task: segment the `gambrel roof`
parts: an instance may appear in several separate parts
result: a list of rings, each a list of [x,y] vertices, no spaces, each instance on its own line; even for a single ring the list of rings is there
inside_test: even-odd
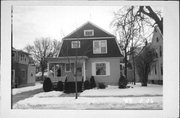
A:
[[[120,51],[119,47],[117,43],[116,38],[115,36],[101,29],[95,25],[89,22],[88,22],[76,30],[65,37],[63,39],[63,43],[58,57],[71,56],[76,56],[77,53],[77,56],[86,56],[89,58],[107,57],[123,57],[123,56]],[[106,40],[107,42],[107,53],[105,54],[93,54],[93,41],[96,40]],[[76,40],[80,41],[80,48],[71,48],[71,42],[74,41],[78,41]],[[84,36],[84,30],[94,30],[94,36]]]

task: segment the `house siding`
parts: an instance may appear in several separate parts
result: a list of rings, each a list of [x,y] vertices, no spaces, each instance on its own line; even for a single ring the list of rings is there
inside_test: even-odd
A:
[[[150,82],[157,83],[162,83],[163,79],[163,74],[161,72],[161,67],[163,70],[163,39],[162,35],[157,27],[155,27],[154,34],[152,40],[152,42],[151,47],[155,49],[156,49],[157,54],[158,58],[157,58],[155,63],[151,66],[151,71],[149,75],[148,74],[148,79]],[[161,55],[160,52],[160,46],[161,48]]]
[[[94,76],[96,83],[102,82],[106,84],[107,85],[118,85],[118,83],[120,76],[120,65],[119,63],[122,58],[119,58],[116,57],[112,58],[91,58],[87,61],[86,66],[86,71],[87,79],[90,79],[92,75],[92,63],[97,62],[109,62],[110,66],[110,75],[106,76]]]
[[[27,84],[30,85],[35,85],[35,73],[36,69],[35,66],[29,65],[28,68],[28,73]]]

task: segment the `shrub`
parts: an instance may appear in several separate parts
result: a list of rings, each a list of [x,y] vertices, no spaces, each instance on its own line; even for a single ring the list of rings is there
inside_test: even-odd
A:
[[[90,81],[90,87],[91,89],[96,87],[96,85],[95,81],[94,76],[91,76]]]
[[[121,76],[119,80],[119,88],[126,88],[128,82],[126,78],[123,76]]]
[[[106,87],[107,86],[103,83],[98,83],[98,88],[101,89],[105,89]]]
[[[85,80],[84,85],[84,90],[90,89],[90,82],[87,80]]]
[[[48,77],[46,77],[43,83],[43,88],[44,92],[48,92],[52,90],[52,83],[50,78]]]
[[[64,92],[67,93],[75,93],[76,92],[75,89],[75,82],[65,82]],[[77,92],[82,92],[82,82],[77,82]]]
[[[58,81],[57,86],[55,88],[56,91],[63,91],[63,82],[62,81]]]

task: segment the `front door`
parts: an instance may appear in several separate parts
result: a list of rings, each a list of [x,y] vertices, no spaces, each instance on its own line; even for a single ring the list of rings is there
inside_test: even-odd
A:
[[[77,76],[82,76],[82,67],[77,67]]]

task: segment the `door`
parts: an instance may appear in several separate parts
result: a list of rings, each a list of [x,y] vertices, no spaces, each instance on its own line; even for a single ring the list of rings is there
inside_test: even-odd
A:
[[[77,67],[77,76],[82,76],[82,67]]]

